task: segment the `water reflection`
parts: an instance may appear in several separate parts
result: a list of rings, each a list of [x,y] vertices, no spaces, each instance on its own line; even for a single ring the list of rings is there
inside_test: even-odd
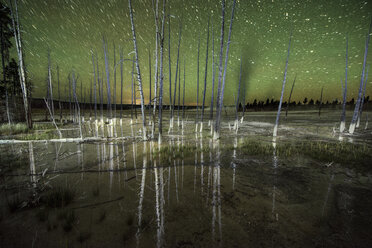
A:
[[[277,171],[278,163],[277,150],[276,137],[273,137],[272,145],[273,147],[273,157],[272,159],[274,171],[274,179],[272,193],[272,216],[277,222],[278,220],[278,214],[276,210],[276,194],[277,188],[276,190],[277,178]]]
[[[143,227],[142,218],[142,214],[143,204],[145,189],[146,178],[147,160],[147,143],[145,142],[143,146],[143,159],[142,176],[140,188],[139,193],[138,212],[137,214],[138,218],[137,225],[136,240],[136,244],[138,248],[139,246],[141,234],[141,228]]]
[[[220,179],[221,154],[220,147],[220,142],[218,139],[218,141],[214,143],[214,145],[213,149],[215,153],[216,160],[213,166],[213,176],[212,180],[213,184],[212,201],[212,237],[213,241],[223,242],[222,241],[222,232],[221,211],[221,193],[220,188],[221,184]],[[217,241],[216,236],[216,229],[218,229],[218,234],[219,238]],[[216,221],[217,223],[217,228],[216,225]]]
[[[36,178],[35,160],[34,156],[34,152],[33,143],[31,142],[29,142],[29,155],[30,173],[30,180],[33,187],[36,188],[37,179]]]

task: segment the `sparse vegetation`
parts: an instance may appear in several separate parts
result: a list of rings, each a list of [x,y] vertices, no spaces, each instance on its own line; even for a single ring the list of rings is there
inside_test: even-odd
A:
[[[64,207],[68,205],[74,200],[75,196],[75,191],[67,187],[63,187],[59,186],[55,188],[54,188],[49,192],[47,194],[44,198],[43,200],[46,204],[48,207],[55,208],[59,208]]]
[[[284,142],[277,143],[277,155],[284,158],[298,156],[304,156],[323,162],[336,162],[345,165],[352,165],[361,169],[366,168],[368,161],[371,161],[372,157],[372,149],[367,145],[354,144],[345,142],[308,141],[304,141],[300,142],[292,143]],[[274,151],[272,144],[268,142],[248,139],[244,141],[238,148],[243,154],[254,155],[272,155]]]
[[[106,218],[106,210],[105,209],[101,209],[99,213],[98,223],[99,223],[103,222]]]
[[[13,135],[23,133],[27,133],[29,129],[25,123],[19,123],[15,124],[4,124],[0,125],[0,136],[11,135]]]
[[[16,194],[10,197],[7,197],[7,202],[8,208],[11,213],[13,213],[19,209],[21,205],[22,201],[20,195],[18,194]]]

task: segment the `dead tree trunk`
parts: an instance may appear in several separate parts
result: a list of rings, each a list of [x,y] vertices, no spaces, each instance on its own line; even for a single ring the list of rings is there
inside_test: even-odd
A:
[[[242,59],[241,57],[240,69],[239,78],[239,82],[237,96],[236,102],[235,117],[235,122],[234,127],[237,134],[238,131],[238,124],[239,126],[238,116],[240,96],[241,81],[242,69]]]
[[[120,54],[120,69],[121,77],[120,81],[121,85],[121,96],[120,105],[121,103],[120,110],[120,118],[122,123],[123,102],[123,62],[124,58],[123,55],[123,51],[121,47]]]
[[[76,91],[76,87],[77,83],[75,78],[75,74],[73,71],[72,75],[73,91],[74,98],[76,105],[77,111],[77,115],[79,126],[80,136],[81,140],[83,138],[82,129],[80,114],[80,109],[78,100]]]
[[[221,113],[223,105],[224,91],[226,79],[227,64],[228,62],[229,49],[231,37],[232,26],[234,18],[236,0],[233,1],[232,11],[229,29],[228,40],[227,46],[226,49],[225,62],[223,80],[222,84],[221,93],[219,97],[218,110],[217,114],[216,119],[214,134],[214,139],[218,139],[220,136],[220,127]],[[224,48],[222,47],[221,51]],[[224,10],[224,5],[223,8]]]
[[[288,63],[290,51],[290,47],[292,35],[292,33],[291,31],[289,42],[287,54],[286,64],[285,69],[283,82],[282,87],[281,96],[280,100],[277,114],[276,119],[276,121],[273,132],[273,137],[276,137],[277,135],[277,131],[279,123],[280,113],[281,113],[281,109],[283,98],[285,86],[287,73]]]
[[[58,99],[60,114],[60,122],[62,122],[62,116],[63,118],[62,114],[63,116],[62,111],[61,101],[60,92],[60,87],[59,72],[59,67],[57,64],[57,76],[58,92]]]
[[[152,101],[151,96],[151,92],[152,94],[151,89],[152,91],[151,86],[151,58],[150,49],[148,53],[149,57],[149,102],[148,106],[149,110],[149,121],[151,124],[151,117],[152,113],[151,106]]]
[[[163,7],[162,20],[162,24],[160,38],[160,72],[159,91],[159,121],[158,126],[159,124],[159,130],[158,143],[161,144],[162,142],[162,114],[163,94],[163,85],[164,81],[163,68],[163,64],[164,44],[164,36],[165,16],[165,6],[166,2],[167,1],[163,0]]]
[[[174,87],[173,104],[173,106],[171,112],[171,128],[173,128],[174,116],[174,112],[176,101],[177,84],[178,72],[179,62],[180,46],[182,30],[182,23],[180,20],[179,27],[179,34],[178,47],[177,52],[176,69],[175,80]]]
[[[137,43],[135,29],[133,18],[133,12],[131,2],[131,0],[128,1],[130,15],[131,25],[132,32],[133,36],[134,49],[135,53],[135,58],[137,73],[137,77],[140,94],[141,108],[142,121],[143,129],[143,139],[146,140],[147,140],[146,129],[146,119],[144,107],[144,102],[143,87],[140,69],[139,65],[138,54]]]
[[[159,40],[159,23],[158,4],[159,0],[156,0],[156,2],[154,8],[154,18],[156,31],[155,38],[155,72],[154,91],[154,95],[155,93],[154,100],[154,105],[153,112],[154,118],[156,113],[157,97],[158,91],[157,93],[159,75],[158,74],[158,66],[159,50],[158,46]],[[151,63],[150,65],[150,72],[151,70]],[[151,104],[150,106],[150,113],[151,111]],[[151,90],[151,84],[150,86],[150,92]],[[151,83],[151,79],[150,80],[150,85]],[[151,114],[150,117],[150,121],[151,119]],[[153,124],[153,128],[154,130],[154,125]],[[155,131],[153,130],[152,130],[153,133]],[[154,120],[153,120],[154,122],[156,121]],[[150,98],[151,100],[151,95]],[[151,78],[151,74],[150,77]]]
[[[362,96],[361,100],[360,111],[357,122],[356,128],[359,128],[361,118],[362,118],[363,107],[365,98],[366,87],[367,83],[369,69],[369,65],[367,68],[367,71],[364,83],[364,87]]]
[[[213,25],[213,21],[212,23],[212,83],[211,96],[210,113],[210,121],[214,120],[213,119],[213,115],[214,99],[214,94],[215,76],[215,67],[214,56],[215,58],[214,51],[214,38]],[[213,129],[213,127],[211,124],[211,129]]]
[[[205,100],[207,88],[207,79],[208,63],[208,59],[209,41],[209,33],[210,19],[208,22],[207,38],[206,49],[206,56],[205,73],[204,83],[203,98],[202,106],[201,121],[200,132],[204,131],[203,130],[203,120],[204,116]]]
[[[184,61],[184,73],[183,88],[183,97],[182,112],[182,128],[184,128],[184,124],[185,110],[185,73],[186,75],[185,70],[185,58]]]
[[[110,80],[109,66],[108,61],[107,51],[107,47],[104,36],[103,38],[103,46],[105,62],[106,77],[107,89],[107,113],[108,117],[110,120],[111,122],[112,116],[111,97]]]
[[[48,77],[49,93],[49,105],[51,108],[51,112],[53,116],[53,120],[55,115],[54,109],[53,92],[52,80],[51,71],[51,63],[50,56],[50,52],[48,49]]]
[[[172,83],[171,78],[172,80],[171,69],[171,48],[170,44],[171,40],[171,28],[170,24],[171,22],[170,15],[168,15],[168,56],[169,74],[169,105],[170,113],[172,113]],[[172,114],[170,119],[174,116],[172,116]],[[170,120],[170,125],[172,124]]]
[[[321,92],[319,106],[319,110],[318,115],[320,119],[321,111],[322,102],[323,94],[323,88],[325,87],[322,87]]]
[[[367,59],[368,49],[370,37],[372,25],[372,19],[371,21],[369,31],[366,38],[365,49],[364,59],[362,73],[361,80],[359,88],[357,101],[355,106],[353,115],[349,128],[349,133],[352,134],[354,133],[356,124],[358,117],[360,106],[362,91],[362,86],[364,81],[365,73],[366,61]]]
[[[25,118],[27,123],[28,128],[32,129],[32,118],[29,103],[27,88],[26,84],[26,80],[24,68],[23,54],[22,47],[22,42],[20,28],[19,18],[18,13],[18,9],[17,0],[13,1],[15,2],[15,16],[13,12],[13,7],[11,3],[11,0],[9,0],[10,6],[11,16],[16,47],[18,58],[18,65],[19,69],[18,72],[20,80],[21,87],[24,107],[25,114]]]
[[[198,43],[198,47],[197,64],[197,97],[196,101],[197,105],[196,106],[196,110],[195,123],[196,127],[195,132],[197,132],[198,124],[198,118],[199,112],[198,114],[199,108],[199,104],[198,106],[199,100],[199,63],[200,47],[200,35],[199,37]]]
[[[285,118],[286,117],[287,117],[289,106],[291,102],[291,98],[293,90],[295,85],[296,77],[298,75],[296,75],[293,82],[290,93],[288,101],[286,108]]]
[[[340,126],[340,133],[342,133],[343,132],[345,128],[346,110],[347,91],[347,82],[348,64],[348,36],[346,36],[346,52],[345,59],[346,63],[345,68],[345,84],[343,88],[343,105],[341,117]],[[341,82],[341,87],[342,85],[342,80]]]

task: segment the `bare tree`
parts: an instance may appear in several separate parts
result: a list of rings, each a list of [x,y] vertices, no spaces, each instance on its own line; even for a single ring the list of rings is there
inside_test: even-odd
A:
[[[94,53],[92,49],[92,63],[93,67],[94,81],[94,93],[93,91],[94,99],[94,111],[95,121],[95,125],[96,137],[98,137],[98,128],[97,111],[97,86],[96,81],[97,83],[95,69],[94,57]]]
[[[273,132],[273,137],[276,137],[277,135],[277,131],[279,123],[280,113],[281,113],[281,109],[283,98],[285,86],[287,73],[288,64],[290,51],[290,47],[292,35],[292,33],[291,31],[289,42],[287,53],[287,56],[285,69],[283,82],[282,87],[281,96],[280,100],[277,114],[276,119],[276,121]]]
[[[49,49],[48,52],[48,90],[49,88],[48,95],[49,105],[51,109],[51,113],[53,116],[53,120],[54,118],[54,110],[53,93],[53,87],[52,83],[51,68],[50,51]]]
[[[62,124],[62,108],[61,103],[60,88],[59,72],[59,67],[57,64],[57,77],[58,93],[58,99],[60,114],[60,121]]]
[[[349,128],[349,133],[352,134],[354,133],[356,124],[358,118],[360,107],[361,100],[362,94],[362,90],[365,74],[366,61],[367,59],[368,49],[371,31],[372,25],[372,18],[371,21],[368,34],[366,36],[365,49],[363,65],[361,80],[359,88],[357,101],[355,106],[353,115]]]
[[[173,106],[171,110],[171,120],[170,129],[173,128],[174,116],[174,112],[176,101],[177,84],[178,72],[180,52],[180,46],[182,31],[182,23],[180,19],[179,26],[179,35],[178,44],[177,55],[176,66],[176,70],[174,86],[175,87],[174,89],[173,102]]]
[[[170,15],[168,15],[168,56],[169,74],[169,107],[171,112],[172,104],[172,83],[171,78],[172,80],[171,71],[171,45],[170,47],[171,39],[171,28],[170,23],[171,23],[170,19]],[[170,120],[170,125],[173,125],[172,120]]]
[[[360,108],[360,112],[358,116],[357,125],[356,123],[356,128],[359,128],[360,122],[362,116],[363,108],[365,97],[366,88],[368,76],[369,69],[369,65],[368,64],[367,70],[366,77],[365,77],[363,93],[362,95]]]
[[[197,95],[196,104],[197,102],[196,108],[195,125],[195,132],[197,132],[198,126],[198,118],[199,112],[198,114],[199,106],[199,63],[200,47],[200,34],[199,36],[198,43],[198,47],[197,64]]]
[[[158,72],[158,68],[159,50],[158,46],[159,40],[159,17],[158,10],[159,0],[155,0],[155,6],[154,4],[154,0],[152,0],[154,14],[155,28],[156,28],[155,32],[155,72],[154,91],[155,96],[154,99],[154,103],[153,114],[155,118],[156,111],[157,95],[158,81],[159,77]],[[154,123],[152,126],[152,134],[154,131]],[[151,90],[151,80],[150,82],[150,92]],[[150,72],[151,70],[151,63],[150,65]],[[154,120],[153,120],[154,122],[156,121]],[[151,79],[151,74],[150,77]],[[151,100],[151,95],[150,98]],[[150,111],[151,113],[151,108]]]
[[[150,50],[148,51],[149,59],[149,102],[148,106],[149,110],[149,121],[151,125],[151,114],[152,116],[151,105],[152,101],[151,96],[151,92],[152,94],[151,89],[152,91],[151,82],[151,57]]]
[[[285,116],[287,117],[289,106],[291,102],[291,98],[295,84],[296,79],[297,75],[296,74],[291,88],[291,89],[288,101],[287,103]]]
[[[345,128],[346,110],[347,92],[347,82],[348,64],[348,35],[346,35],[346,52],[345,59],[346,63],[345,68],[345,84],[343,88],[343,105],[341,117],[340,126],[340,133],[342,133],[343,132]],[[341,80],[341,87],[342,85],[342,78]]]
[[[218,94],[219,102],[218,100],[217,107],[216,120],[214,133],[213,138],[215,139],[219,139],[220,135],[220,127],[221,113],[223,105],[224,90],[225,86],[226,78],[227,65],[228,61],[229,49],[231,38],[232,25],[233,23],[235,10],[236,0],[233,1],[232,11],[229,29],[228,40],[227,46],[226,49],[225,62],[223,80],[221,89],[220,90],[219,88],[220,94]],[[222,22],[224,23],[224,14],[225,4],[224,0],[222,2],[223,18]],[[220,75],[221,77],[222,69],[222,58],[220,58]],[[220,55],[222,56],[223,47],[223,43],[221,40],[221,53]],[[223,40],[223,31],[221,31],[221,37]],[[221,79],[219,77],[219,87],[220,89],[220,83]],[[224,24],[223,26],[222,24],[222,30],[223,28]]]
[[[29,103],[27,88],[26,83],[26,78],[24,68],[23,54],[22,47],[22,42],[20,28],[19,18],[18,13],[18,9],[17,0],[14,0],[15,6],[15,14],[14,16],[13,7],[11,1],[12,0],[9,0],[11,15],[14,35],[16,46],[17,53],[18,57],[18,65],[19,69],[18,72],[20,80],[21,87],[24,106],[25,116],[28,128],[32,129],[32,118]]]
[[[77,79],[75,78],[75,74],[73,71],[72,75],[73,93],[74,100],[76,104],[77,112],[77,117],[79,125],[80,137],[82,139],[83,139],[82,128],[80,115],[80,111],[79,102],[77,96],[76,87],[77,83]]]
[[[163,84],[164,80],[163,69],[163,64],[164,44],[164,36],[165,16],[165,6],[166,2],[167,1],[163,0],[162,23],[160,38],[160,73],[159,92],[159,121],[158,126],[159,124],[159,130],[158,143],[161,144],[162,142],[162,114],[163,94]]]
[[[116,102],[116,87],[117,89],[116,84],[116,54],[115,43],[113,44],[114,54],[114,82],[113,97],[113,101],[114,117],[113,115],[114,119],[114,129],[116,129],[116,107],[117,109]],[[116,131],[115,132],[116,134]]]
[[[144,98],[142,85],[142,81],[139,64],[138,57],[138,53],[136,36],[134,23],[133,18],[133,12],[131,2],[131,0],[128,1],[130,15],[131,25],[132,32],[133,36],[134,49],[135,53],[135,60],[137,72],[137,77],[140,94],[141,108],[142,119],[143,129],[143,139],[146,140],[147,140],[146,129],[146,119],[144,107]]]
[[[184,73],[183,88],[183,97],[182,112],[182,129],[184,128],[184,124],[185,110],[185,73],[186,75],[185,70],[186,72],[185,67],[185,65],[186,63],[184,58]]]
[[[208,65],[208,61],[209,43],[209,34],[210,18],[208,21],[207,35],[206,50],[206,56],[205,73],[204,83],[203,98],[202,106],[201,121],[200,132],[204,131],[203,130],[203,124],[204,112],[205,102],[207,87],[207,77]]]
[[[123,61],[124,59],[123,54],[123,50],[121,47],[120,52],[120,70],[121,76],[120,80],[121,86],[121,95],[120,106],[121,104],[120,109],[120,120],[121,118],[120,122],[122,125],[122,120],[123,104]]]
[[[214,36],[213,25],[213,21],[212,23],[212,83],[211,96],[210,113],[210,121],[214,120],[213,119],[213,115],[214,99],[214,94],[215,76],[215,66],[214,57],[215,59],[214,50]],[[211,130],[213,129],[213,125],[211,125]]]
[[[319,110],[318,115],[320,119],[321,110],[322,102],[323,98],[322,100],[323,96],[323,88],[325,87],[322,87],[321,90],[320,100],[319,105]]]
[[[103,46],[105,62],[106,77],[107,89],[107,114],[110,121],[111,123],[112,114],[111,97],[110,80],[109,64],[108,62],[107,47],[106,42],[104,36],[103,38]]]
[[[238,127],[239,129],[238,124],[239,126],[238,116],[240,96],[241,81],[242,69],[242,59],[241,57],[240,69],[239,78],[239,82],[237,96],[236,102],[235,117],[235,121],[234,128],[237,134],[238,131]]]

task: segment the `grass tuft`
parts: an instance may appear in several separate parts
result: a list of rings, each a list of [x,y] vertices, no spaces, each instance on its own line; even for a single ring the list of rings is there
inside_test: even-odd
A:
[[[75,191],[69,188],[59,187],[55,187],[57,188],[54,188],[45,196],[44,201],[48,207],[55,208],[59,208],[64,207],[68,205],[74,200],[75,196]]]

